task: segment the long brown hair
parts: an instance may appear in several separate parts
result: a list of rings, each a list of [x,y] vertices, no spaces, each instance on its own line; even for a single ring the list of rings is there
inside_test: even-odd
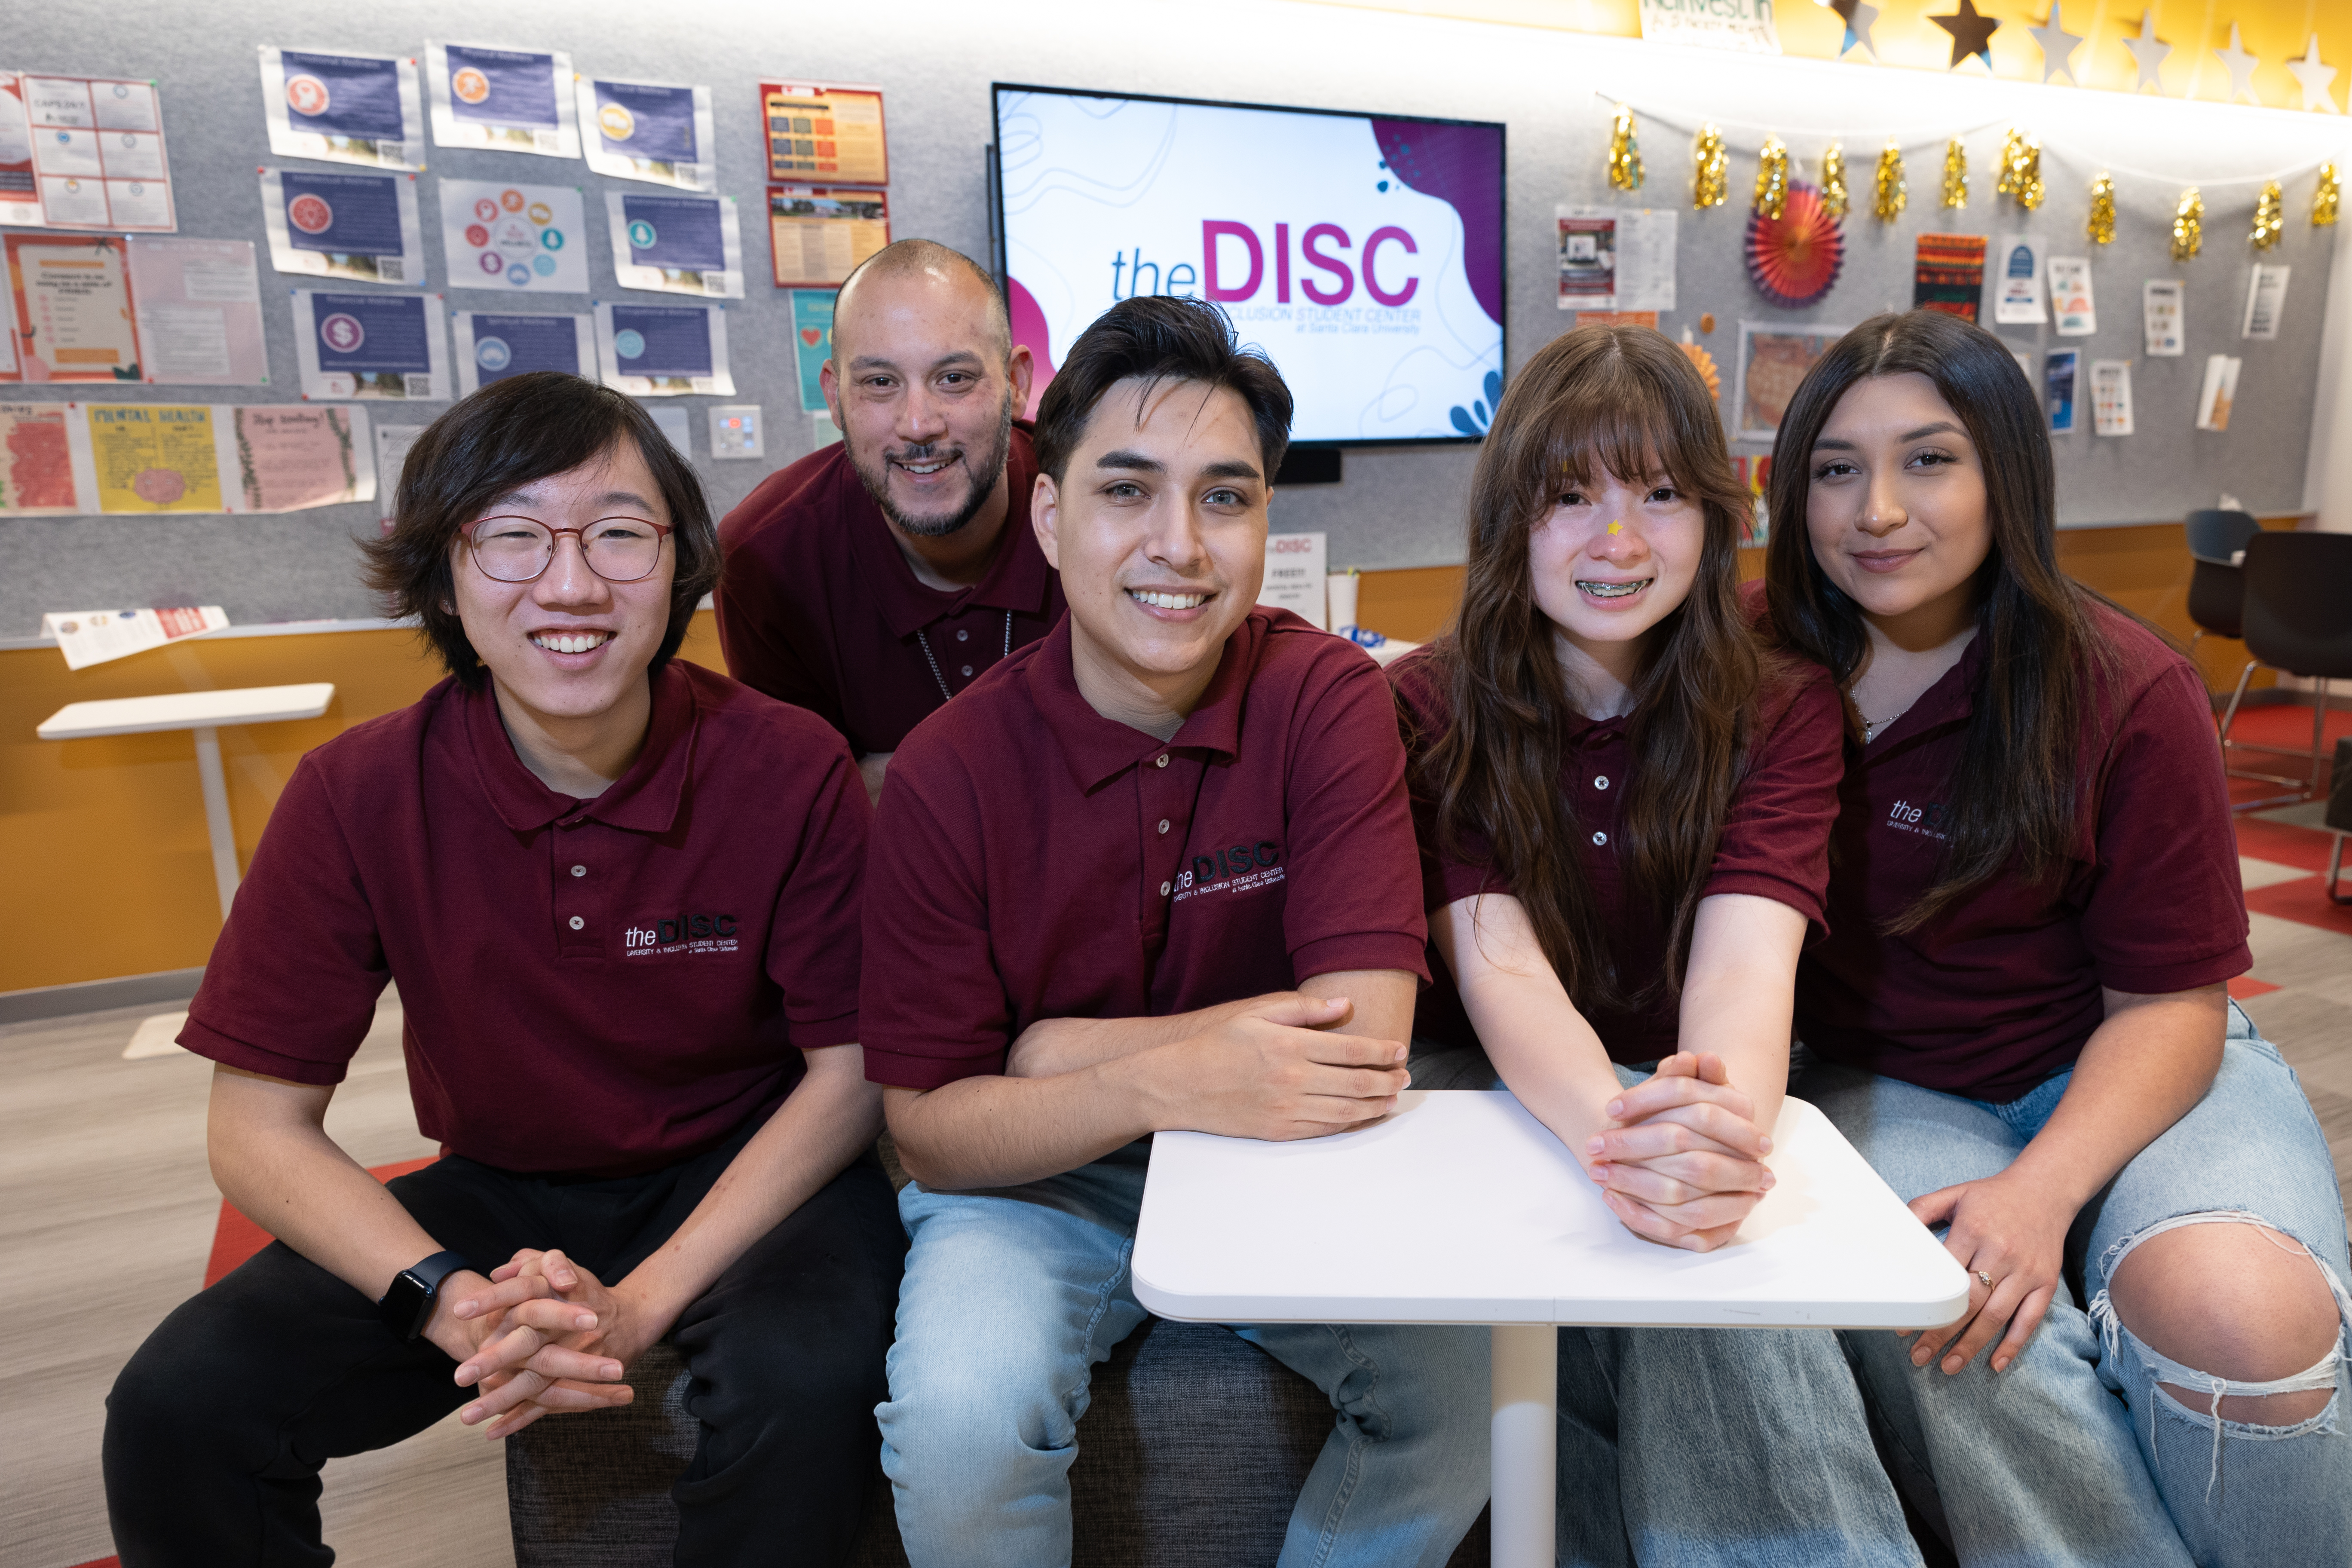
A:
[[[1842,338],[1803,380],[1778,428],[1769,491],[1767,583],[1773,626],[1784,644],[1831,670],[1843,691],[1853,683],[1868,647],[1861,609],[1823,572],[1811,547],[1807,521],[1813,446],[1840,400],[1863,379],[1906,374],[1926,375],[1964,424],[1983,468],[1990,549],[1977,576],[1977,636],[1983,669],[1957,765],[1945,789],[1947,839],[1936,881],[1885,928],[1893,933],[1914,930],[2012,865],[2028,882],[2048,881],[2063,867],[2078,835],[2078,756],[2086,691],[2110,667],[2113,647],[2093,618],[2091,605],[2105,601],[2064,576],[2056,561],[2053,464],[2041,401],[2007,347],[1991,334],[1946,313],[1916,310],[1874,317]]]
[[[1557,975],[1580,1008],[1624,1007],[1678,991],[1699,895],[1740,770],[1760,661],[1737,599],[1737,543],[1749,498],[1733,472],[1715,404],[1691,360],[1654,329],[1590,326],[1557,337],[1523,367],[1502,399],[1476,463],[1467,508],[1467,581],[1454,627],[1433,652],[1452,708],[1451,726],[1421,754],[1419,784],[1436,803],[1439,853],[1460,858],[1473,837],[1488,845],[1494,868],[1508,880]],[[1699,566],[1686,599],[1647,634],[1626,737],[1634,765],[1615,847],[1637,910],[1669,922],[1667,964],[1654,977],[1614,973],[1606,931],[1580,859],[1583,835],[1563,780],[1564,738],[1574,714],[1549,621],[1534,599],[1528,544],[1568,484],[1590,484],[1599,468],[1630,483],[1663,475],[1701,505],[1705,527]]]

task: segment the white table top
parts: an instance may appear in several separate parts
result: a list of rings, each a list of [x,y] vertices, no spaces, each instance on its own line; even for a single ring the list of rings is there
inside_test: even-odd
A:
[[[1655,1246],[1625,1231],[1567,1149],[1507,1091],[1407,1091],[1395,1116],[1374,1127],[1318,1140],[1276,1143],[1181,1131],[1156,1135],[1133,1257],[1133,1283],[1141,1304],[1164,1318],[1214,1322],[1324,1321],[1760,1327],[1923,1327],[1955,1320],[1968,1297],[1967,1275],[1816,1109],[1793,1098],[1785,1102],[1769,1163],[1779,1180],[1732,1245],[1701,1255]]]
[[[74,702],[64,707],[38,726],[36,733],[44,740],[87,738],[316,718],[323,715],[335,695],[333,683],[319,682],[282,686],[178,693],[147,697]]]

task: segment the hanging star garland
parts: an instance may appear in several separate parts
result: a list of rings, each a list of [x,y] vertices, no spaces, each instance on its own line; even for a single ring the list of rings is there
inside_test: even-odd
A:
[[[2304,58],[2285,61],[2285,68],[2296,78],[2302,91],[2301,108],[2305,110],[2335,113],[2341,112],[2333,97],[2331,86],[2338,68],[2326,66],[2321,61],[2317,37],[2314,33],[2309,38]]]
[[[1829,7],[1846,25],[1839,52],[1840,58],[1859,44],[1874,59],[1878,58],[1871,30],[1879,15],[1879,8],[1862,0],[1829,0]]]
[[[2231,27],[2229,49],[2212,51],[2224,64],[2231,75],[2231,88],[2228,101],[2236,102],[2242,95],[2247,101],[2259,105],[2261,100],[2252,85],[2252,77],[2259,63],[2258,58],[2242,50],[2238,25],[2234,21]]]
[[[2160,72],[2173,47],[2157,38],[2155,33],[2155,13],[2152,6],[2144,15],[2138,38],[2126,37],[2122,41],[2133,54],[2137,67],[2137,78],[2133,91],[2137,93],[2154,84],[2159,96],[2165,94]]]
[[[1991,64],[1989,38],[2002,25],[1999,20],[1979,16],[1972,0],[1959,0],[1959,10],[1953,14],[1939,16],[1930,15],[1927,19],[1951,35],[1952,40],[1948,68],[1955,68],[1971,56],[1980,58],[1990,71]]]
[[[2071,83],[2079,84],[2071,68],[2071,57],[2084,41],[2085,36],[2068,33],[2063,26],[2060,0],[2052,0],[2048,20],[2043,26],[2027,27],[2027,31],[2036,38],[2043,56],[2042,81],[2046,84],[2055,73],[2064,72]]]

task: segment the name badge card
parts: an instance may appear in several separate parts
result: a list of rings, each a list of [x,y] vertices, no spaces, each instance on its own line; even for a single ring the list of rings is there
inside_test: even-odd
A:
[[[605,198],[616,279],[623,288],[721,298],[743,298],[740,234],[737,205],[732,197],[657,195],[607,191]]]
[[[266,228],[275,270],[361,283],[422,287],[426,278],[414,174],[348,174],[264,168],[258,171]]]
[[[416,62],[410,58],[289,50],[260,46],[259,68],[272,155],[363,164],[392,170],[421,171],[425,160],[424,122]]]
[[[677,86],[580,77],[576,79],[577,110],[589,167],[601,174],[708,193],[716,186],[714,118],[710,89],[703,86]]]
[[[427,43],[425,70],[430,94],[434,144],[437,146],[523,153],[572,160],[581,157],[570,56],[563,52],[534,53],[455,44]]]

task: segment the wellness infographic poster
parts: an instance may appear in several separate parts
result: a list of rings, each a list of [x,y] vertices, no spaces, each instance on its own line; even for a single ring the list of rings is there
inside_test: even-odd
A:
[[[1486,381],[1502,366],[1501,132],[1495,127],[1101,98],[1001,88],[996,100],[1013,335],[1036,356],[1039,394],[1075,337],[1113,301],[1140,293],[1208,298],[1228,310],[1243,340],[1264,346],[1297,397],[1294,438],[1305,441],[1452,438],[1482,435]]]
[[[564,52],[533,53],[456,44],[427,43],[425,66],[434,142],[436,146],[531,153],[571,160],[581,157],[570,57]]]
[[[413,58],[308,52],[261,46],[258,50],[260,77],[271,153],[275,156],[363,164],[413,172],[425,167],[424,120],[416,64]]]
[[[594,309],[601,376],[606,384],[635,396],[695,395],[732,396],[735,392],[728,355],[725,310],[717,307],[600,303]]]
[[[263,168],[258,172],[267,232],[275,270],[374,284],[421,287],[426,279],[414,174],[347,174]]]
[[[587,293],[590,286],[585,247],[584,203],[579,187],[444,179],[439,189],[444,245],[450,288],[525,289],[536,292]]]
[[[606,192],[607,215],[617,281],[623,288],[721,298],[743,297],[740,221],[732,197],[642,194],[614,190]]]
[[[469,396],[481,386],[526,372],[551,370],[594,379],[598,374],[593,315],[589,314],[527,314],[457,311],[452,321],[460,396]]]
[[[445,402],[453,398],[444,333],[444,303],[440,295],[383,295],[324,292],[295,289],[292,303],[303,398],[329,400],[368,399]]]
[[[577,110],[587,162],[594,173],[705,193],[716,189],[714,119],[710,89],[703,86],[680,86],[583,77],[577,78]]]

